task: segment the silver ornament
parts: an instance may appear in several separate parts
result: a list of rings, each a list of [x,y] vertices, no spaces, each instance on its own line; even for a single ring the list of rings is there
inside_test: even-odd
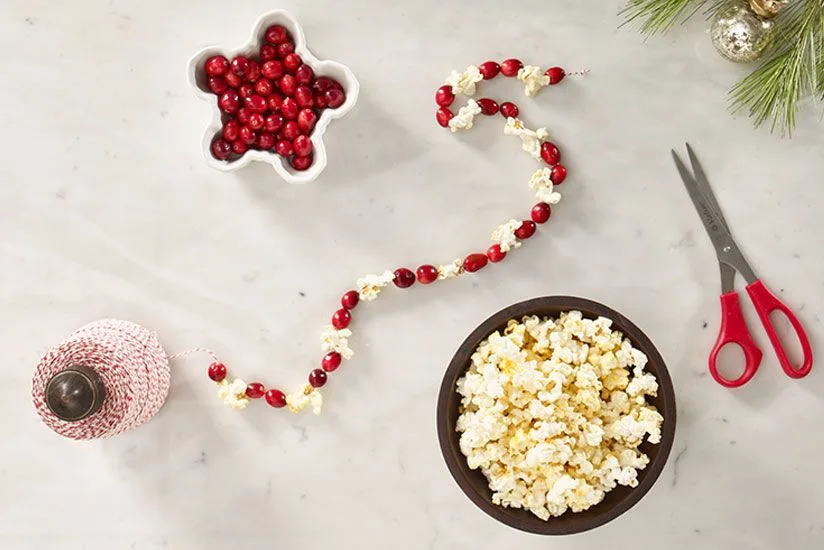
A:
[[[731,61],[739,63],[747,63],[758,60],[771,44],[775,36],[774,20],[759,16],[750,6],[748,0],[735,0],[719,11],[712,22],[711,31],[712,43],[720,54]]]

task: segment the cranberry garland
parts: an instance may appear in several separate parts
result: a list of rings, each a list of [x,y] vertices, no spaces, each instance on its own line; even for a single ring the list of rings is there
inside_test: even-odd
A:
[[[204,64],[209,90],[218,96],[218,105],[223,114],[223,129],[211,142],[211,153],[217,160],[234,161],[250,149],[271,151],[287,159],[295,170],[302,171],[308,169],[313,161],[313,144],[309,138],[323,110],[338,108],[346,101],[346,94],[341,84],[335,79],[325,76],[316,76],[313,69],[294,51],[294,42],[287,29],[279,24],[267,28],[257,59],[239,55],[229,60],[221,55],[211,56]]]
[[[322,404],[322,397],[318,390],[327,383],[329,375],[340,367],[343,361],[352,357],[353,353],[348,344],[353,312],[361,302],[374,300],[390,282],[400,289],[409,288],[417,282],[423,285],[481,270],[490,262],[497,263],[505,259],[509,251],[521,247],[522,241],[534,236],[538,225],[547,222],[551,216],[551,204],[556,204],[562,198],[553,188],[565,180],[568,170],[560,163],[561,154],[557,146],[546,139],[548,134],[545,128],[530,130],[518,119],[519,109],[513,102],[499,103],[490,98],[471,99],[455,114],[450,109],[458,95],[475,95],[476,84],[501,74],[507,77],[516,77],[525,84],[527,96],[533,96],[543,87],[560,83],[566,74],[562,68],[556,66],[542,72],[538,67],[525,65],[518,59],[508,59],[500,63],[488,61],[478,66],[470,66],[464,72],[453,71],[446,83],[435,92],[437,123],[454,131],[471,128],[476,114],[490,116],[500,113],[506,118],[505,134],[519,136],[522,141],[522,148],[537,160],[546,164],[534,173],[528,184],[540,201],[530,209],[529,218],[521,221],[512,219],[498,227],[492,235],[493,244],[483,253],[473,253],[444,265],[424,264],[414,271],[405,267],[375,275],[368,275],[357,280],[357,290],[349,290],[342,296],[339,309],[335,311],[320,337],[325,354],[320,361],[320,366],[309,373],[308,382],[300,390],[288,395],[276,387],[267,390],[261,382],[246,383],[238,379],[229,382],[227,368],[220,362],[210,364],[208,376],[219,385],[219,397],[235,409],[243,409],[249,401],[262,398],[273,408],[287,407],[295,413],[310,405],[318,415]],[[271,41],[267,30],[268,44],[261,47],[261,58],[273,55],[270,49],[288,39],[280,34]],[[227,70],[223,62],[211,59],[206,64],[220,65],[226,77],[237,74]],[[252,95],[247,98],[247,106],[259,101]],[[289,64],[297,70],[302,66],[295,61]],[[250,69],[246,64],[244,75]]]

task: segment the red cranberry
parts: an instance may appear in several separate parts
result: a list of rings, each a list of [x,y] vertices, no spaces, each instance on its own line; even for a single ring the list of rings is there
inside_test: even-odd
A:
[[[543,142],[541,145],[541,157],[547,164],[552,165],[557,165],[560,161],[560,152],[557,146],[550,142]]]
[[[337,108],[341,106],[345,101],[345,96],[344,92],[336,88],[331,88],[324,93],[327,104],[329,108]]]
[[[557,84],[563,80],[566,74],[563,68],[559,67],[553,67],[548,69],[544,74],[550,78],[550,84],[552,85]]]
[[[482,113],[485,115],[493,115],[497,113],[499,109],[498,104],[493,99],[487,98],[481,98],[477,100],[477,101]]]
[[[225,74],[229,71],[229,62],[226,57],[220,55],[214,56],[207,59],[205,63],[205,71],[208,76],[221,76]]]
[[[288,40],[281,43],[276,47],[278,55],[282,59],[283,59],[290,54],[294,52],[294,43]]]
[[[212,154],[216,159],[221,160],[227,160],[230,156],[232,151],[231,146],[229,142],[222,138],[217,138],[212,141],[211,146],[211,150]]]
[[[438,279],[438,271],[436,267],[432,265],[426,264],[421,266],[416,270],[417,276],[418,281],[422,284],[426,285],[431,283]]]
[[[246,392],[246,396],[252,399],[257,399],[263,397],[265,393],[265,389],[263,384],[258,382],[254,382],[247,384]]]
[[[319,388],[325,385],[328,379],[327,373],[321,369],[314,369],[310,374],[308,379],[311,386],[315,388]]]
[[[485,80],[491,79],[498,75],[501,70],[501,66],[497,62],[493,61],[488,61],[483,63],[478,67],[481,74]]]
[[[275,112],[279,111],[282,102],[284,98],[280,93],[274,91],[267,97],[268,106],[269,110]]]
[[[242,83],[242,79],[238,76],[231,72],[229,72],[224,75],[224,78],[228,86],[236,89],[240,87]]]
[[[236,75],[240,77],[244,77],[248,64],[248,59],[243,56],[236,56],[230,63],[231,67],[231,71]]]
[[[274,133],[281,129],[284,123],[284,120],[282,116],[278,114],[271,114],[265,118],[264,128],[267,132]]]
[[[536,225],[534,221],[528,220],[524,220],[519,228],[514,231],[515,236],[520,239],[524,240],[529,238],[535,234],[536,230]]]
[[[303,64],[295,70],[295,77],[298,83],[302,85],[307,85],[311,84],[314,79],[314,71],[309,65]]]
[[[316,92],[314,98],[314,104],[316,108],[322,109],[326,109],[328,106],[324,93],[320,93]]]
[[[224,124],[223,129],[223,138],[229,141],[234,141],[238,138],[239,130],[240,126],[236,120],[230,119]]]
[[[308,155],[310,156],[298,157],[296,156],[291,158],[290,161],[291,166],[296,170],[301,171],[307,170],[311,165],[313,161],[313,155]]]
[[[286,139],[292,141],[301,135],[300,129],[295,121],[286,121],[281,132],[283,139]]]
[[[540,224],[544,223],[550,219],[551,213],[551,208],[549,204],[541,202],[533,206],[531,210],[531,217],[534,222]]]
[[[567,170],[562,164],[557,164],[552,168],[551,175],[551,180],[555,185],[559,185],[563,183],[567,176]]]
[[[302,60],[298,54],[294,53],[290,53],[283,58],[283,63],[284,67],[288,73],[294,75],[299,67],[303,64]]]
[[[261,68],[258,62],[253,60],[249,60],[244,75],[245,80],[251,83],[255,82],[260,78],[261,74]]]
[[[302,157],[307,156],[311,154],[313,150],[313,145],[311,140],[308,136],[304,135],[299,135],[294,139],[293,144],[293,148],[296,156]]]
[[[297,88],[297,81],[293,75],[286,74],[281,78],[279,82],[279,86],[284,95],[289,96],[293,96]]]
[[[341,299],[341,303],[342,307],[351,310],[355,308],[358,304],[360,299],[358,292],[354,290],[350,290],[343,295]]]
[[[266,132],[262,132],[259,136],[257,141],[257,145],[259,149],[264,150],[269,150],[273,148],[276,141],[274,135]]]
[[[240,128],[239,135],[239,140],[249,145],[253,144],[257,138],[257,134],[249,125],[245,125]]]
[[[265,97],[270,95],[273,91],[274,87],[271,81],[265,78],[260,78],[255,84],[254,88],[255,92],[260,95]]]
[[[271,44],[277,45],[289,39],[289,33],[286,28],[280,25],[274,25],[267,28],[265,32],[265,40]]]
[[[454,114],[446,107],[441,107],[436,113],[436,118],[439,125],[443,127],[448,127],[449,121],[453,118]]]
[[[227,113],[232,114],[238,111],[240,104],[240,99],[237,93],[233,90],[228,90],[223,94],[222,94],[218,102],[220,109]]]
[[[269,389],[265,394],[265,399],[267,403],[271,406],[275,408],[282,408],[287,405],[286,398],[285,394],[281,390],[273,389]]]
[[[351,313],[346,309],[342,309],[344,308],[338,310],[333,314],[331,322],[334,327],[339,330],[346,328],[350,323],[352,319]]]
[[[488,257],[484,254],[470,254],[464,259],[463,266],[466,272],[476,272],[483,268],[487,265],[488,261]]]
[[[311,89],[307,86],[302,85],[297,88],[295,92],[295,99],[298,105],[303,108],[312,107],[314,103],[314,97]]]
[[[494,263],[497,263],[503,260],[506,256],[507,252],[502,251],[499,244],[495,244],[490,247],[487,252],[487,256],[489,260]]]
[[[248,125],[255,130],[259,130],[264,127],[265,119],[262,113],[252,113],[249,117]]]
[[[300,111],[297,118],[297,123],[301,130],[306,133],[310,132],[315,127],[318,118],[315,112],[312,109],[306,108]]]
[[[244,125],[248,124],[249,119],[251,112],[245,106],[239,109],[237,115],[237,119],[240,125]]]
[[[342,360],[340,353],[336,352],[329,352],[323,357],[322,362],[322,369],[327,372],[332,372],[336,370],[341,364]]]
[[[226,378],[227,372],[227,368],[223,364],[218,362],[214,362],[209,366],[208,370],[208,374],[209,378],[216,382],[219,382]]]
[[[254,87],[249,84],[244,84],[239,87],[238,92],[239,96],[244,100],[254,94]]]
[[[501,63],[500,68],[500,73],[507,77],[512,77],[516,76],[519,70],[523,67],[523,63],[520,60],[513,58],[505,60]]]
[[[251,111],[255,113],[264,113],[267,109],[267,101],[262,95],[253,94],[246,97],[245,102],[246,107]]]
[[[288,120],[295,120],[299,112],[300,108],[297,102],[292,97],[286,97],[281,104],[280,111],[283,116]]]
[[[261,70],[263,77],[273,80],[280,78],[284,73],[284,69],[283,65],[280,61],[276,60],[269,60],[264,63]]]
[[[510,102],[505,102],[500,105],[500,113],[506,118],[514,118],[518,116],[519,112],[519,108],[514,103]]]
[[[214,76],[209,78],[208,83],[209,90],[215,94],[220,95],[227,91],[228,85],[223,77],[218,76]]]
[[[415,283],[416,278],[415,274],[410,269],[406,268],[399,268],[394,271],[394,276],[393,283],[399,288],[403,289],[407,288],[411,286]]]
[[[335,81],[328,77],[324,76],[320,76],[312,83],[312,87],[313,91],[321,93],[325,92],[330,89],[335,87]]]
[[[292,142],[287,140],[281,140],[276,143],[275,147],[275,151],[281,156],[287,157],[292,154],[293,150]]]
[[[436,92],[435,97],[436,104],[442,107],[449,107],[453,102],[455,98],[454,94],[450,85],[444,85],[439,88]]]
[[[263,44],[260,48],[260,55],[261,61],[266,62],[275,59],[277,56],[276,48],[270,44]]]
[[[232,143],[232,148],[233,152],[239,155],[243,155],[249,148],[247,144],[240,139],[238,139]]]

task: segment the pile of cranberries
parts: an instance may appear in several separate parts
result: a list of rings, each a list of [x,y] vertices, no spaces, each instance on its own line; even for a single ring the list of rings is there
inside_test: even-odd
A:
[[[222,113],[223,127],[211,142],[211,153],[217,160],[228,161],[237,159],[249,149],[272,151],[287,159],[294,169],[300,171],[308,169],[313,161],[313,146],[310,136],[323,109],[340,107],[346,100],[345,91],[339,82],[327,76],[316,76],[313,69],[294,52],[294,42],[287,29],[279,24],[267,28],[257,57],[236,56],[230,60],[221,55],[212,56],[205,61],[204,70],[208,79],[208,89],[218,96],[218,105]]]

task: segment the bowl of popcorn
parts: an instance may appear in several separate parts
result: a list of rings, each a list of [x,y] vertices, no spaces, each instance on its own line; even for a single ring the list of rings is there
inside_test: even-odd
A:
[[[492,517],[512,527],[537,534],[562,535],[583,532],[609,522],[636,504],[650,489],[662,471],[671,450],[675,434],[676,408],[673,386],[662,357],[647,336],[626,317],[606,306],[580,297],[541,297],[510,306],[487,319],[463,342],[446,370],[438,398],[437,421],[440,446],[450,473],[471,501]]]

